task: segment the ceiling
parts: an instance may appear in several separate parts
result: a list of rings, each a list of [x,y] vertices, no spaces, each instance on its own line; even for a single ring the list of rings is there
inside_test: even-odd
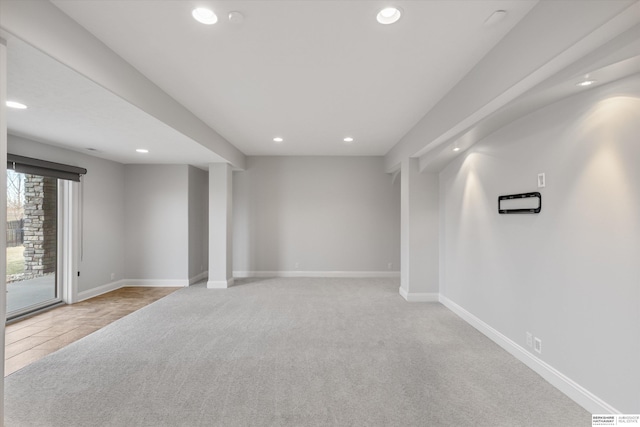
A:
[[[208,164],[223,161],[219,156],[72,70],[16,38],[11,38],[8,43],[8,98],[29,105],[27,110],[7,109],[7,120],[10,133],[46,143],[60,146],[121,163],[181,163],[204,167]],[[148,154],[136,153],[137,148],[150,150]]]
[[[640,73],[640,15],[635,19],[638,23],[608,42],[563,69],[496,111],[464,132],[426,153],[420,159],[421,169],[433,172],[439,171],[457,156],[476,143],[506,125],[538,109],[572,95],[599,87],[618,80]],[[583,86],[577,84],[586,80],[594,81],[593,85]],[[458,151],[452,151],[457,147]]]
[[[530,11],[537,1],[508,0],[486,1],[396,1],[404,16],[395,25],[378,25],[374,16],[387,3],[378,1],[299,1],[170,1],[52,0],[54,4],[246,155],[384,155]],[[185,163],[201,165],[222,160],[216,154],[17,39],[9,39],[9,96],[25,100],[32,109],[9,112],[8,125],[10,132],[79,150],[98,149],[95,155],[124,163]],[[218,13],[219,23],[209,26],[198,24],[191,16],[192,8],[205,5]],[[504,21],[487,27],[483,22],[498,8],[509,11]],[[225,18],[230,11],[241,11],[245,20],[234,25]],[[134,148],[148,148],[151,152],[144,157],[134,152]],[[347,135],[355,139],[350,145],[342,141]],[[279,144],[272,142],[277,135],[285,140]]]

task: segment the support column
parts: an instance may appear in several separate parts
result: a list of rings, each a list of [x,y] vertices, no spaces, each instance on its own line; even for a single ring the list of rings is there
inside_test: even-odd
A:
[[[209,164],[209,263],[207,288],[227,288],[233,285],[232,244],[232,172],[231,165],[225,163]]]
[[[6,174],[7,140],[6,110],[7,80],[7,50],[6,41],[0,37],[0,188],[3,194],[0,198],[0,224],[6,225]],[[5,349],[5,331],[6,307],[6,258],[4,255],[6,252],[6,233],[2,232],[0,235],[0,253],[4,254],[0,258],[0,280],[3,285],[0,290],[0,317],[2,326],[0,330],[0,348]],[[0,384],[0,423],[4,423],[4,380]],[[4,378],[4,363],[0,367],[0,372],[1,378]]]
[[[419,159],[410,158],[401,162],[401,284],[399,292],[408,301],[438,301],[439,287],[439,182],[437,174],[419,173]]]

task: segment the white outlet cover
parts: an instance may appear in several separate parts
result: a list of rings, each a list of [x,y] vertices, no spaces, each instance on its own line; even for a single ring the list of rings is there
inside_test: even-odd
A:
[[[533,337],[531,333],[529,332],[527,332],[526,335],[526,342],[527,346],[532,347],[533,345]]]
[[[546,186],[546,182],[545,173],[541,173],[537,175],[538,184],[538,188],[542,188]]]
[[[535,338],[534,341],[534,349],[536,352],[541,354],[542,350],[542,346],[541,339],[537,338]]]

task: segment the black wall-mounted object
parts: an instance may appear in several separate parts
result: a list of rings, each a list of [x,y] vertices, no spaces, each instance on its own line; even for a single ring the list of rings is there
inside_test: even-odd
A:
[[[33,174],[60,179],[69,180],[79,182],[81,176],[87,174],[87,169],[79,167],[46,161],[38,159],[21,156],[7,153],[7,169],[20,173]]]
[[[498,210],[499,214],[535,214],[541,212],[541,194],[538,192],[532,192],[526,193],[498,196]],[[532,198],[537,198],[537,207],[521,207],[509,209],[504,206],[508,204],[506,201],[514,202],[519,200],[528,199]]]

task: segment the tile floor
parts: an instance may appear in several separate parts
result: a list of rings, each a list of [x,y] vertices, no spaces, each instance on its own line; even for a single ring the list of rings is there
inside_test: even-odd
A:
[[[71,305],[65,305],[6,326],[5,345],[5,377],[10,374],[67,345],[181,288],[160,288],[126,287]]]

